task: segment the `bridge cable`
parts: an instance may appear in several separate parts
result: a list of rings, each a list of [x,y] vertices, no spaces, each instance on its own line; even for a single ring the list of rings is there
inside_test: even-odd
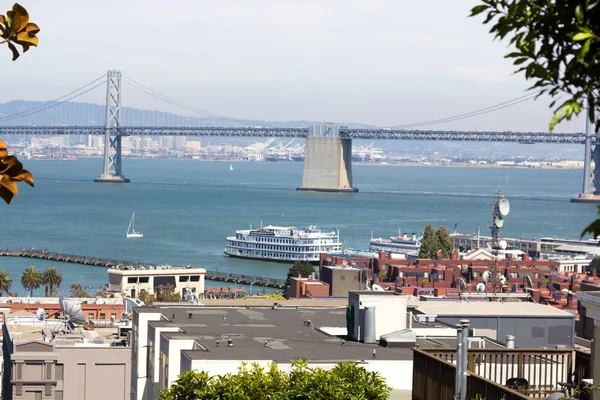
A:
[[[40,105],[27,110],[6,116],[0,117],[0,122],[20,117],[31,115],[54,107],[64,103],[65,102],[80,96],[101,85],[106,83],[105,77],[107,76],[103,75],[98,78],[79,88],[56,99],[48,102],[44,102]],[[70,97],[66,99],[65,98],[74,94],[101,80],[104,79],[104,81],[93,87],[85,91],[74,96]]]
[[[168,103],[198,114],[212,117],[217,119],[244,126],[249,124],[249,120],[243,120],[224,116],[194,107],[168,97],[159,93],[128,77],[124,76],[125,82],[134,88],[151,96]],[[270,126],[267,124],[261,123],[261,125]]]
[[[429,125],[439,124],[447,122],[451,122],[486,114],[516,105],[530,100],[538,96],[541,93],[537,92],[535,93],[530,93],[526,95],[488,107],[470,112],[449,117],[433,120],[410,124],[394,126],[393,129],[399,129],[417,127]]]

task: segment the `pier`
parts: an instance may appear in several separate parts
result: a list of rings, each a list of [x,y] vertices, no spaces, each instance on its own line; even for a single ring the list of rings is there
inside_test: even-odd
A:
[[[0,257],[20,257],[68,263],[100,267],[109,268],[147,268],[160,266],[159,264],[145,263],[108,259],[59,253],[41,249],[4,249],[0,251]],[[282,289],[286,288],[285,280],[279,279],[238,274],[206,270],[205,280],[236,283],[246,285],[250,285]],[[171,268],[186,268],[181,266],[174,266]]]

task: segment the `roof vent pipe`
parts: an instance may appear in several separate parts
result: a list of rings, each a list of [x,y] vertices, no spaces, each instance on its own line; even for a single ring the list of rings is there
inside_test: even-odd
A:
[[[365,307],[364,329],[364,333],[363,342],[369,344],[373,344],[377,342],[376,335],[376,324],[375,326],[376,320],[376,307]]]
[[[515,348],[515,336],[511,335],[506,335],[506,348]]]

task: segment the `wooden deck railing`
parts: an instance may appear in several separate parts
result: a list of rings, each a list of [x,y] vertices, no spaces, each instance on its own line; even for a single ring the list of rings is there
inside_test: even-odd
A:
[[[469,349],[468,358],[468,370],[470,375],[468,389],[470,393],[473,385],[487,393],[493,391],[487,398],[503,398],[495,396],[508,390],[505,385],[507,380],[511,378],[524,378],[529,382],[527,396],[517,397],[511,397],[503,393],[506,399],[517,398],[545,397],[549,394],[560,390],[559,382],[568,382],[574,369],[574,351],[566,349],[510,349],[500,348],[496,349]],[[425,360],[425,366],[428,376],[427,380],[434,380],[435,389],[439,395],[445,395],[446,391],[454,392],[454,376],[456,351],[452,349],[422,349],[415,349],[414,379],[421,379],[422,371],[418,370],[423,366],[417,365],[417,357],[421,363]],[[413,392],[424,383],[413,381]],[[445,370],[443,375],[450,374],[447,383],[441,376],[441,370]],[[436,396],[416,397],[412,399],[434,399]],[[476,391],[481,395],[485,397],[483,392]],[[424,354],[431,358],[424,358]],[[450,397],[440,397],[453,399]]]
[[[412,400],[454,400],[455,380],[455,373],[456,369],[455,365],[448,361],[442,359],[429,352],[432,349],[422,349],[414,348]],[[477,395],[489,400],[495,399],[514,400],[518,400],[531,399],[527,396],[522,394],[472,373],[467,377],[467,400],[475,399]]]

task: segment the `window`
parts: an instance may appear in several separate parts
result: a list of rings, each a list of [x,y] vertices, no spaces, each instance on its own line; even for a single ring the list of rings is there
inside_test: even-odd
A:
[[[137,279],[139,278],[135,277],[128,277],[128,283],[137,283]]]
[[[200,280],[200,276],[198,275],[194,276],[192,276],[190,277],[190,281],[195,282],[199,282]]]
[[[149,281],[149,277],[139,277],[139,283],[148,283]]]
[[[94,313],[88,313],[88,320],[92,320],[96,318],[95,317]]]
[[[105,313],[100,313],[100,318],[101,320],[105,320],[106,318],[105,317]]]
[[[179,282],[187,282],[189,280],[189,276],[179,276]]]
[[[111,313],[111,319],[116,319],[116,313]]]

